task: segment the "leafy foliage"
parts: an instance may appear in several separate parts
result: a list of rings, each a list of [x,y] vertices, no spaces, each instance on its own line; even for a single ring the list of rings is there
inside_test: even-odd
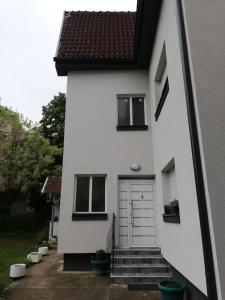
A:
[[[55,145],[59,147],[59,148],[63,148],[64,135],[64,131],[65,111],[66,97],[64,93],[60,93],[56,96],[54,96],[53,100],[51,100],[47,106],[43,106],[42,109],[42,118],[40,122],[41,126],[41,131],[44,137],[49,140],[51,145]]]
[[[62,161],[65,108],[65,94],[59,93],[47,106],[43,107],[43,117],[41,122],[41,126],[32,128],[32,122],[25,118],[20,114],[7,107],[0,105],[0,190],[2,190],[0,200],[0,208],[2,213],[9,213],[11,203],[18,201],[25,201],[30,207],[34,209],[39,218],[45,220],[49,217],[51,206],[47,201],[47,196],[40,193],[44,182],[47,176],[52,175],[61,175]]]
[[[18,113],[7,107],[0,105],[0,132],[2,133],[6,132],[7,133],[11,133],[11,137],[17,136],[17,135],[22,133],[26,130],[30,128],[31,128],[32,122],[26,118],[23,117],[23,115]]]
[[[43,242],[44,241],[48,241],[49,235],[49,227],[47,226],[43,227],[38,233],[36,239],[36,243],[39,244]]]
[[[36,187],[40,187],[41,179],[42,179],[49,175],[49,168],[51,168],[52,175],[57,175],[61,173],[61,168],[57,166],[54,167],[54,156],[59,154],[62,152],[56,147],[50,145],[49,141],[43,138],[38,128],[35,128],[27,132],[23,140],[18,144],[14,145],[13,141],[9,137],[0,147],[0,151],[2,158],[0,162],[0,173],[4,178],[4,188],[7,190],[13,189],[18,191],[22,193],[26,193],[30,191]]]
[[[0,216],[0,236],[16,236],[21,235],[25,236],[32,235],[36,235],[37,233],[44,224],[43,223],[37,216],[37,215],[30,213],[25,213],[27,214],[8,215],[4,215]]]
[[[23,126],[21,120],[21,116],[16,112],[15,112],[8,108],[3,106],[0,106],[0,129],[4,129],[6,127],[10,126],[12,129],[12,131],[21,131],[23,130]]]
[[[105,250],[101,249],[100,249],[96,251],[96,260],[104,260],[106,256]]]

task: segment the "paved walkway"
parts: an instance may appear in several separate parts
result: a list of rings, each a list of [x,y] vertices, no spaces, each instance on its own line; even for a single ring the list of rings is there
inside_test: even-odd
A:
[[[26,277],[22,279],[13,282],[6,291],[6,299],[10,300],[73,300],[117,300],[121,299],[126,300],[159,300],[160,298],[158,292],[138,291],[128,291],[126,286],[121,287],[120,285],[110,285],[109,278],[105,277],[96,277],[90,272],[65,272],[59,271],[62,266],[62,256],[58,255],[55,251],[50,251],[50,254],[44,258],[42,262],[33,266],[29,269]]]

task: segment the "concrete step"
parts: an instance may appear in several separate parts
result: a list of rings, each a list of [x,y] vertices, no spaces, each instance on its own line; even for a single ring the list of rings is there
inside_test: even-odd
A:
[[[142,248],[124,249],[115,249],[114,252],[115,255],[125,256],[128,255],[160,255],[161,253],[161,249],[159,247],[156,247],[152,248]]]
[[[163,255],[144,255],[140,256],[136,255],[128,255],[124,256],[120,255],[115,255],[114,258],[114,265],[118,265],[116,264],[123,265],[128,265],[135,264],[133,265],[146,264],[162,264],[166,262],[162,256]]]
[[[172,275],[170,273],[166,274],[157,273],[153,274],[145,274],[139,273],[141,274],[125,274],[121,275],[113,274],[110,275],[111,281],[111,283],[122,284],[156,284],[161,281],[167,280],[171,280],[172,279]]]
[[[128,284],[128,290],[138,290],[153,291],[157,291],[159,290],[157,284],[158,283],[151,283],[153,284],[145,283],[132,283]]]
[[[114,274],[118,274],[120,275],[128,273],[134,273],[132,274],[141,273],[145,274],[162,273],[169,273],[170,271],[170,266],[166,264],[139,264],[121,265],[117,264],[115,265],[114,266]]]

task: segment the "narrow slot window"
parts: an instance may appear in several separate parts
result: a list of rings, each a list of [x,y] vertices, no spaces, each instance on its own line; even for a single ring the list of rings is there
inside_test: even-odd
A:
[[[166,48],[165,43],[164,43],[160,57],[160,58],[155,78],[155,87],[156,101],[156,105],[155,120],[157,121],[158,119],[168,94],[169,90],[168,68],[167,63]]]

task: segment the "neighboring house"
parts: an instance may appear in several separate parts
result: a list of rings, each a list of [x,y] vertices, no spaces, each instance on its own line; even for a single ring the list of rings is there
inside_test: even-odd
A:
[[[225,83],[225,37],[224,30],[225,1],[187,0],[153,1],[139,0],[136,13],[130,12],[65,12],[55,60],[58,76],[67,76],[67,97],[59,238],[59,252],[64,253],[64,270],[80,270],[89,268],[89,259],[98,248],[106,249],[106,242],[112,223],[112,214],[115,214],[115,257],[116,267],[121,273],[110,274],[114,281],[131,283],[142,276],[144,271],[132,275],[133,269],[133,257],[144,264],[139,254],[147,256],[149,264],[155,250],[158,256],[158,264],[154,263],[152,268],[145,264],[145,275],[142,282],[157,282],[152,272],[165,265],[161,258],[159,250],[171,266],[175,278],[180,278],[186,282],[192,299],[225,299],[225,208],[224,204],[225,186],[225,137]]]
[[[48,202],[52,203],[51,216],[51,220],[49,224],[49,238],[50,240],[55,237],[59,238],[58,237],[58,224],[60,212],[60,204],[61,184],[61,176],[48,176],[46,179],[41,192],[48,195]]]

